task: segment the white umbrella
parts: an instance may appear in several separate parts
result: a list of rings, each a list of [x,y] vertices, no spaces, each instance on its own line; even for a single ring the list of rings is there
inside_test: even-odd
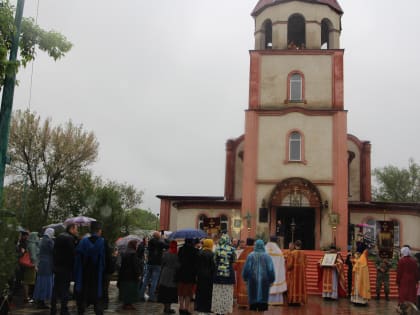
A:
[[[79,216],[75,217],[69,218],[64,221],[64,226],[68,226],[70,224],[75,224],[81,226],[89,226],[91,222],[96,221],[96,219],[84,216]]]

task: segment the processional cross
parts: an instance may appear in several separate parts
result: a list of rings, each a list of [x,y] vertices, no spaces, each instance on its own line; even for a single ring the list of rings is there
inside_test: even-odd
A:
[[[247,225],[248,231],[250,231],[251,225],[251,219],[252,217],[250,213],[248,212],[250,211],[248,211],[246,216],[243,218],[247,220]]]

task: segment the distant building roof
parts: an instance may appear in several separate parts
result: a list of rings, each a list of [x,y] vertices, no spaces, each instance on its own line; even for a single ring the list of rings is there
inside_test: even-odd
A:
[[[259,0],[259,1],[255,7],[251,14],[252,16],[256,16],[266,8],[270,6],[276,5],[282,3],[290,2],[291,1],[296,1],[294,0]],[[343,14],[343,11],[340,6],[337,0],[299,0],[299,1],[311,3],[328,5],[331,8],[340,14]]]

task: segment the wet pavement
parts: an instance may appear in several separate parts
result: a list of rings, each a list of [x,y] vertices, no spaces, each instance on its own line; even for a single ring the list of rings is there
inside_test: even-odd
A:
[[[327,314],[350,315],[370,315],[379,314],[383,315],[396,314],[397,300],[392,300],[388,302],[384,300],[371,300],[367,306],[355,306],[346,299],[341,299],[338,301],[324,301],[321,297],[313,296],[309,296],[308,304],[300,307],[292,306],[270,306],[269,311],[261,312],[251,311],[242,308],[234,307],[233,315],[249,315],[253,314],[276,315],[286,314],[289,315],[322,315]],[[121,305],[117,299],[117,289],[115,283],[111,283],[110,292],[110,303],[109,307],[104,314],[145,314],[149,315],[164,314],[162,304],[149,302],[135,303],[136,311],[121,310]],[[22,307],[17,307],[11,310],[10,314],[14,315],[31,314],[48,315],[50,311],[36,309],[35,305],[27,304]],[[70,314],[77,314],[74,301],[69,301]],[[87,315],[94,314],[93,308],[89,307],[85,314]],[[178,305],[173,304],[172,308],[178,311]]]

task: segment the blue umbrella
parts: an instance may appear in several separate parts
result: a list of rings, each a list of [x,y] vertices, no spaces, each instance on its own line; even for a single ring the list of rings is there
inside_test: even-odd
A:
[[[172,233],[169,237],[169,239],[185,239],[189,238],[190,239],[199,238],[203,238],[208,236],[203,230],[197,229],[182,229]]]

